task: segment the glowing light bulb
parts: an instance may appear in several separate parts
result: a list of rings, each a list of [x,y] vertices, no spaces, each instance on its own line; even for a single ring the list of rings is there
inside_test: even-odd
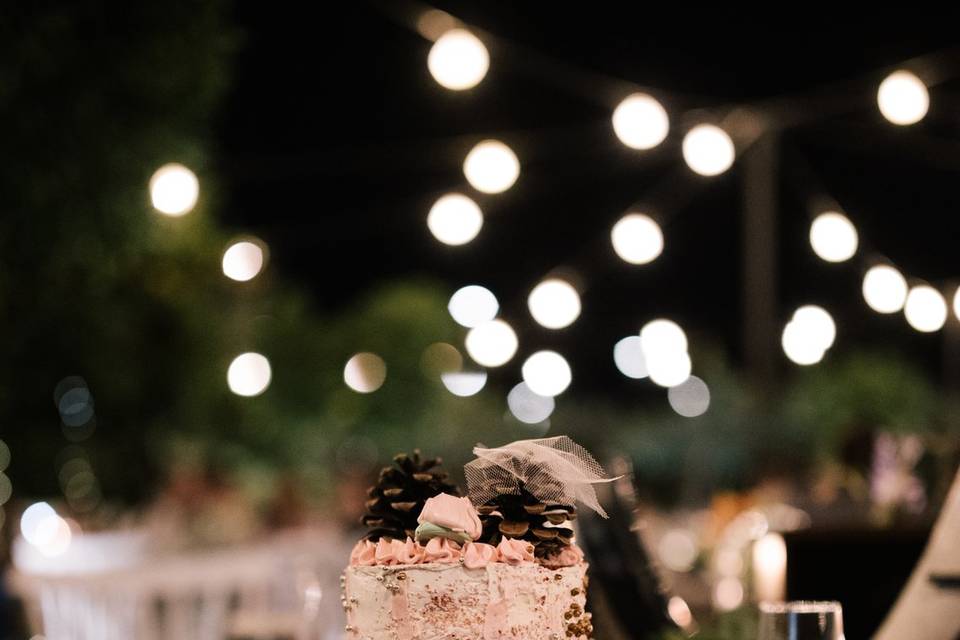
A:
[[[272,375],[271,367],[267,358],[261,354],[253,352],[247,352],[236,357],[231,363],[227,372],[227,380],[230,390],[235,394],[248,397],[257,396],[266,390],[270,383]]]
[[[847,217],[837,212],[826,212],[817,216],[811,225],[809,237],[811,246],[816,254],[823,260],[836,263],[848,260],[856,253],[858,246],[858,235],[855,227]]]
[[[528,298],[528,306],[531,314],[535,321],[542,326],[549,329],[559,329],[569,326],[579,317],[581,310],[581,304],[579,295],[572,285],[562,279],[552,278],[539,283],[531,292]]]
[[[537,424],[548,419],[554,410],[556,405],[553,397],[540,395],[532,391],[526,383],[522,382],[514,386],[508,394],[507,399],[509,410],[516,419],[527,424]]]
[[[441,379],[443,384],[449,392],[457,396],[464,397],[472,396],[480,392],[484,387],[488,377],[487,373],[482,371],[474,372],[464,372],[446,372],[441,375]]]
[[[343,375],[344,381],[349,388],[359,393],[371,393],[379,389],[384,383],[387,373],[387,368],[383,359],[374,353],[362,352],[352,356],[345,365]]]
[[[465,341],[466,350],[472,359],[479,364],[486,367],[497,367],[507,363],[514,355],[518,347],[517,337],[511,326],[502,320],[496,319],[475,325],[467,334]]]
[[[471,328],[495,318],[499,310],[499,304],[494,294],[484,287],[477,285],[469,285],[459,289],[452,295],[448,304],[448,311],[453,319],[462,326]]]
[[[242,282],[251,280],[261,272],[265,261],[263,249],[256,243],[247,241],[233,243],[225,252],[222,259],[222,268],[224,275],[233,280]]]
[[[472,32],[458,28],[448,31],[438,38],[432,46],[428,55],[428,69],[435,80],[443,87],[453,90],[467,90],[479,84],[485,76],[489,68],[489,54],[483,43]]]
[[[929,108],[929,94],[926,86],[917,76],[907,71],[899,70],[891,74],[880,84],[877,95],[878,106],[883,116],[893,124],[902,125],[909,125],[918,122],[924,118]]]
[[[679,325],[669,319],[656,319],[645,324],[640,333],[641,346],[649,364],[649,360],[655,358],[661,354],[670,354],[685,353],[688,348],[688,342],[685,333]]]
[[[170,163],[159,168],[150,179],[149,187],[152,203],[155,209],[162,214],[174,217],[182,216],[190,212],[197,203],[199,192],[199,184],[196,175],[184,165],[176,163]]]
[[[786,324],[782,335],[781,342],[785,355],[793,362],[799,365],[806,366],[812,365],[821,361],[827,349],[822,344],[822,338],[818,339],[815,333],[810,332],[809,327],[793,321]]]
[[[645,150],[655,147],[665,139],[669,130],[669,118],[663,106],[651,96],[641,93],[635,93],[624,99],[615,109],[612,118],[615,133],[622,143],[631,148]]]
[[[703,176],[713,176],[721,174],[731,167],[735,158],[735,149],[732,139],[723,129],[714,125],[706,124],[701,124],[694,127],[685,135],[682,145],[683,156],[690,169]]]
[[[564,357],[553,351],[539,351],[527,358],[522,367],[522,377],[528,388],[534,393],[542,396],[553,397],[558,395],[567,389],[572,380],[572,373],[569,365]]]
[[[918,331],[927,333],[937,331],[943,327],[946,321],[948,312],[946,301],[941,293],[933,287],[926,285],[919,285],[910,289],[904,307],[904,311],[908,324]]]
[[[640,336],[632,335],[623,338],[616,343],[614,347],[614,361],[617,368],[622,374],[630,378],[637,379],[641,379],[647,377],[648,373],[646,359],[642,347],[642,342]]]
[[[651,218],[645,214],[635,213],[630,213],[619,220],[611,230],[611,240],[615,251],[620,258],[631,264],[646,264],[655,260],[662,252],[664,245],[664,239],[660,226]]]
[[[427,225],[430,231],[436,239],[447,245],[458,246],[468,243],[477,236],[483,224],[483,215],[478,205],[471,199],[464,195],[457,193],[453,193],[442,196],[432,207],[427,218]]]
[[[907,297],[908,287],[905,277],[896,269],[886,265],[880,265],[870,268],[864,276],[862,290],[864,298],[869,307],[877,312],[886,314],[898,312],[903,308]]]
[[[651,357],[647,353],[647,363],[650,380],[659,386],[670,388],[680,385],[687,381],[690,377],[692,369],[692,362],[688,353],[684,352],[660,352]]]
[[[477,144],[466,156],[463,167],[464,174],[469,183],[476,189],[484,193],[493,194],[500,193],[510,188],[516,181],[520,172],[519,160],[513,151],[505,144],[496,140],[486,140]]]
[[[667,394],[669,403],[676,413],[684,417],[697,417],[704,414],[708,410],[711,398],[709,388],[702,379],[696,376],[690,375],[685,381],[678,385],[669,388]]]
[[[814,305],[806,305],[798,308],[793,314],[793,322],[798,324],[803,332],[825,350],[830,348],[833,344],[836,336],[836,325],[831,315],[824,308]]]

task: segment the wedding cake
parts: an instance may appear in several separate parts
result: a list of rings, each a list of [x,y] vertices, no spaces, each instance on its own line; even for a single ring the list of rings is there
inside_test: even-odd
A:
[[[476,459],[464,467],[469,492],[464,498],[439,467],[439,460],[401,454],[395,458],[395,465],[382,470],[378,483],[370,489],[364,522],[371,530],[353,549],[348,567],[341,578],[343,606],[347,615],[347,637],[357,640],[492,640],[496,639],[551,640],[592,637],[591,614],[586,611],[587,563],[575,542],[571,525],[578,501],[604,515],[591,485],[609,480],[591,454],[565,436],[520,441],[498,448],[475,447]]]

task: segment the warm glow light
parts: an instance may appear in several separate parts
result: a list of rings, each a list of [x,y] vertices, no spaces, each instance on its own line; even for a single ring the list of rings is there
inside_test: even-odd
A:
[[[231,363],[228,369],[227,376],[228,385],[231,391],[238,395],[251,397],[259,395],[269,386],[272,375],[270,363],[266,357],[258,353],[250,352],[237,356]]]
[[[825,353],[826,349],[816,335],[808,330],[809,328],[792,320],[786,325],[782,334],[781,342],[785,355],[796,364],[804,366],[815,364],[821,361]]]
[[[567,389],[572,379],[572,374],[569,364],[560,354],[553,351],[539,351],[527,358],[522,367],[522,377],[528,388],[534,393],[542,396],[553,397],[558,395]]]
[[[864,276],[862,290],[864,298],[869,307],[877,312],[886,314],[898,312],[903,308],[907,297],[908,287],[906,280],[898,270],[890,266],[884,265],[871,267]]]
[[[386,364],[381,357],[373,353],[363,352],[354,355],[348,360],[344,368],[343,377],[348,387],[359,393],[371,393],[383,386],[387,373]]]
[[[688,605],[684,599],[678,596],[671,596],[668,602],[668,613],[670,617],[679,627],[684,628],[690,627],[693,621],[692,614]]]
[[[958,288],[954,296],[953,301],[953,307],[954,313],[957,319],[960,320],[960,288]],[[0,456],[0,460],[2,460],[2,456]]]
[[[233,243],[225,252],[222,259],[222,271],[227,277],[240,282],[251,280],[261,272],[264,264],[264,251],[257,243],[246,241]]]
[[[172,163],[163,166],[154,173],[149,182],[149,188],[152,202],[155,209],[165,215],[177,217],[188,213],[195,207],[199,193],[199,184],[196,176],[190,169],[180,164]]]
[[[50,557],[57,557],[66,552],[70,545],[72,538],[72,532],[68,522],[58,515],[54,514],[46,517],[38,523],[35,532],[38,542],[34,544],[43,556]]]
[[[643,351],[641,337],[634,335],[620,339],[614,346],[614,362],[618,370],[625,376],[636,379],[646,378],[648,374],[646,360]]]
[[[836,263],[848,260],[856,253],[858,246],[858,235],[855,227],[847,217],[837,212],[825,212],[817,216],[811,226],[809,236],[810,243],[815,253],[823,260]]]
[[[500,193],[510,188],[516,181],[520,172],[519,160],[513,151],[505,144],[496,140],[484,140],[476,145],[468,154],[464,162],[463,169],[466,178],[471,185],[480,192],[491,194]]]
[[[928,285],[920,285],[910,289],[904,307],[904,314],[911,327],[921,332],[932,332],[937,331],[943,327],[946,321],[948,312],[946,300],[939,291]]]
[[[502,320],[496,319],[478,324],[468,332],[465,341],[466,350],[472,359],[479,364],[486,367],[494,367],[501,366],[510,360],[514,355],[518,347],[517,337],[511,326]]]
[[[652,262],[661,254],[664,244],[664,239],[660,226],[651,218],[645,214],[635,213],[630,213],[619,220],[613,227],[611,231],[611,240],[615,251],[620,258],[629,263],[638,265]]]
[[[929,108],[929,94],[926,86],[917,76],[907,71],[900,70],[891,74],[880,84],[877,95],[878,106],[884,117],[893,124],[902,125],[909,125],[918,122],[924,118]]]
[[[689,354],[685,352],[661,353],[652,358],[647,354],[647,363],[650,380],[660,386],[668,388],[674,387],[683,383],[689,378],[692,370],[692,364]]]
[[[690,375],[683,383],[669,388],[667,394],[669,403],[676,413],[684,417],[696,417],[704,414],[710,406],[710,391],[706,383],[698,377]]]
[[[787,563],[787,548],[783,537],[778,533],[772,532],[764,535],[753,545],[752,554],[752,563],[754,578],[754,592],[758,601],[782,601],[785,596],[785,582]]]
[[[814,305],[805,305],[798,308],[794,313],[792,321],[800,325],[803,331],[819,346],[825,350],[830,348],[834,343],[836,335],[836,325],[831,315],[824,308]]]
[[[540,395],[532,391],[526,383],[522,382],[515,386],[508,394],[507,399],[509,410],[516,419],[527,424],[537,424],[549,418],[555,408],[555,401],[553,397]]]
[[[449,372],[441,374],[441,379],[443,384],[449,392],[457,396],[464,397],[468,397],[474,395],[483,389],[486,383],[488,377],[486,372],[480,371],[476,372]]]
[[[427,226],[436,239],[445,244],[455,246],[466,244],[475,238],[483,225],[483,215],[478,205],[471,199],[464,195],[457,193],[452,193],[443,196],[432,206],[427,217]]]
[[[647,323],[640,331],[641,345],[648,362],[662,354],[670,354],[685,353],[688,348],[688,342],[685,334],[681,327],[671,320],[663,319],[656,319]]]
[[[665,139],[669,130],[669,121],[667,113],[661,104],[651,96],[641,93],[635,93],[624,99],[616,108],[612,117],[614,131],[621,142],[631,148],[645,150],[655,147]]]
[[[744,591],[743,586],[739,579],[732,577],[727,577],[720,580],[715,586],[713,594],[713,601],[716,608],[722,611],[730,611],[737,608],[742,604],[744,596]]]
[[[696,540],[690,532],[682,529],[674,529],[667,532],[660,540],[658,546],[658,553],[661,561],[669,570],[680,572],[686,572],[691,570],[697,558],[698,550]]]
[[[483,43],[473,34],[467,30],[458,28],[449,31],[440,36],[432,46],[428,55],[428,68],[431,74],[440,85],[452,90],[465,90],[476,86],[485,76],[489,68],[489,54]]]
[[[528,298],[528,306],[531,314],[535,321],[542,326],[549,329],[560,329],[570,325],[579,317],[581,310],[581,304],[579,295],[572,285],[562,279],[552,278],[539,283],[531,292]]]
[[[499,311],[499,304],[494,294],[484,287],[477,285],[470,285],[460,288],[452,295],[448,304],[448,310],[452,318],[463,327],[471,328],[494,319]]]
[[[714,125],[706,124],[701,124],[694,127],[685,135],[682,145],[683,156],[688,166],[695,172],[704,176],[713,176],[721,174],[731,167],[735,158],[735,149],[732,139],[724,130]]]

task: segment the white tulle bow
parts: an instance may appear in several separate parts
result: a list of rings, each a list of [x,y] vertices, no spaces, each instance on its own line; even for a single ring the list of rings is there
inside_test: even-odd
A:
[[[589,452],[567,436],[559,436],[551,438],[520,440],[501,447],[489,448],[478,446],[472,449],[477,458],[464,466],[470,500],[479,507],[499,495],[520,493],[521,486],[541,501],[548,504],[569,505],[580,502],[604,517],[608,517],[597,498],[593,484],[610,482],[618,478],[608,478],[602,467]]]

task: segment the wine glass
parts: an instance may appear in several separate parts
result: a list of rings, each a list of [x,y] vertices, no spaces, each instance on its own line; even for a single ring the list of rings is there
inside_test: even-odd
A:
[[[829,601],[796,601],[783,603],[761,603],[758,629],[758,640],[844,640],[842,625],[842,611],[840,603]]]

